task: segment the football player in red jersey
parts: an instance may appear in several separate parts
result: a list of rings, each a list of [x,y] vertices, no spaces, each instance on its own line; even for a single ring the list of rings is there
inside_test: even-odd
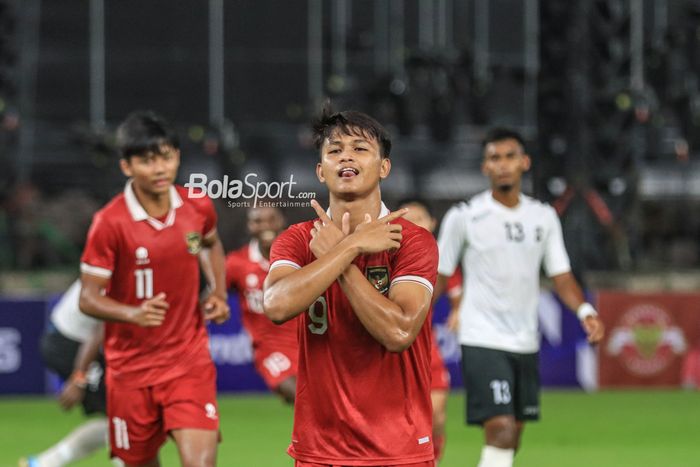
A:
[[[431,396],[433,411],[433,433],[436,462],[439,462],[443,455],[446,441],[446,410],[448,394],[450,386],[450,375],[443,361],[437,342],[437,336],[433,334],[431,354],[431,371],[432,375]],[[425,200],[417,198],[409,198],[401,201],[398,207],[410,209],[403,218],[429,231],[434,234],[437,222]],[[462,291],[462,279],[461,270],[458,269],[448,283],[446,290],[450,306],[450,318],[454,316],[459,308]],[[454,324],[448,322],[448,327]]]
[[[269,269],[270,249],[275,238],[286,227],[283,213],[277,207],[256,207],[247,211],[247,227],[251,238],[250,242],[241,248],[228,254],[226,258],[226,272],[227,288],[237,291],[240,307],[242,323],[251,337],[253,346],[255,366],[269,388],[278,394],[288,403],[293,403],[296,390],[296,380],[298,353],[297,329],[295,320],[289,321],[280,326],[275,325],[263,314],[263,283]]]
[[[224,252],[216,230],[217,217],[211,200],[201,194],[189,199],[187,190],[174,184],[180,159],[178,138],[170,125],[154,112],[134,112],[116,130],[121,170],[129,178],[124,190],[94,215],[81,261],[81,284],[80,308],[84,313],[106,321],[104,343],[107,366],[107,409],[110,426],[111,455],[129,466],[159,466],[158,451],[168,435],[175,439],[183,466],[215,466],[219,425],[216,401],[216,371],[209,353],[205,320],[223,323],[230,314],[226,299]],[[202,269],[210,272],[209,295],[199,304],[200,260]]]
[[[298,316],[299,356],[294,426],[289,452],[298,467],[337,465],[385,466],[390,465],[425,467],[434,465],[430,392],[431,301],[437,262],[436,242],[430,232],[400,218],[406,211],[390,212],[381,201],[380,181],[389,176],[391,142],[386,130],[369,115],[353,111],[332,113],[326,110],[314,126],[314,139],[321,156],[316,168],[317,177],[329,190],[329,209],[325,212],[316,201],[312,202],[318,218],[292,226],[280,235],[273,244],[264,291],[264,313],[276,323],[282,323]]]

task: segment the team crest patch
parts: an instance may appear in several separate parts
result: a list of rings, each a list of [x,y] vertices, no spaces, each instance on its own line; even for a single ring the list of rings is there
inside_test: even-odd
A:
[[[389,288],[389,275],[387,266],[373,266],[366,269],[366,275],[371,284],[381,293],[383,294],[387,292]]]
[[[188,232],[185,236],[188,252],[194,255],[198,254],[200,252],[202,244],[202,235],[198,232]]]

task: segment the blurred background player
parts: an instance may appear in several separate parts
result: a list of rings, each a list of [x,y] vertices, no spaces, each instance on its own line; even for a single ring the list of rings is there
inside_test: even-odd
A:
[[[287,403],[293,403],[295,398],[298,349],[296,320],[291,320],[281,325],[275,325],[264,315],[263,304],[263,283],[269,269],[270,250],[273,242],[286,225],[282,212],[277,207],[258,207],[247,210],[247,228],[251,238],[250,242],[241,248],[228,254],[226,258],[226,274],[227,288],[237,291],[243,326],[251,336],[256,369],[270,389],[281,396]]]
[[[446,441],[446,415],[447,401],[450,385],[450,374],[442,358],[438,344],[437,335],[433,332],[431,355],[431,371],[432,375],[431,396],[433,411],[433,437],[436,462],[440,460],[444,452]],[[408,208],[408,212],[402,217],[434,234],[437,222],[428,204],[424,200],[416,198],[406,198],[399,203],[399,209]],[[462,277],[459,267],[453,276],[449,279],[446,291],[450,305],[450,318],[455,315],[454,311],[458,310],[462,291]]]
[[[160,116],[152,112],[134,112],[117,129],[117,144],[121,157],[120,168],[129,179],[124,190],[94,216],[81,262],[82,284],[80,307],[83,312],[105,321],[105,353],[108,367],[107,380],[108,417],[111,422],[110,441],[112,456],[131,466],[159,466],[158,452],[168,434],[175,440],[182,466],[215,466],[219,426],[216,399],[216,371],[209,352],[205,319],[220,323],[229,318],[225,281],[225,256],[216,229],[217,216],[211,201],[207,196],[188,198],[186,189],[174,185],[180,160],[179,141],[172,127]],[[200,260],[212,279],[209,295],[199,304]]]
[[[108,422],[105,416],[106,408],[104,378],[104,360],[101,356],[97,358],[102,340],[102,326],[100,322],[80,312],[78,307],[81,284],[77,279],[64,294],[51,311],[49,328],[41,340],[41,354],[47,367],[59,375],[65,382],[59,397],[59,402],[63,409],[70,410],[76,403],[81,402],[85,415],[94,416],[72,431],[57,443],[39,454],[20,460],[19,467],[60,467],[88,456],[106,445],[108,434]]]
[[[540,418],[538,357],[539,343],[537,310],[540,270],[542,263],[560,298],[571,310],[575,310],[591,344],[602,340],[604,329],[595,310],[586,300],[571,270],[562,235],[560,222],[553,208],[521,193],[522,174],[530,168],[530,158],[525,152],[523,138],[515,131],[497,128],[489,132],[483,142],[482,173],[490,179],[491,189],[450,209],[443,220],[439,235],[440,260],[436,293],[443,291],[448,280],[461,262],[465,278],[464,299],[460,306],[460,339],[467,397],[467,423],[482,425],[486,438],[478,467],[510,467],[519,444],[525,421]]]
[[[322,465],[410,465],[414,467],[429,467],[435,465],[431,431],[430,379],[430,311],[433,285],[437,272],[437,246],[430,232],[400,218],[406,211],[390,213],[381,200],[380,181],[389,176],[391,141],[385,129],[369,115],[353,111],[333,113],[326,109],[313,127],[314,139],[321,158],[315,169],[319,180],[329,191],[329,209],[325,212],[316,201],[311,201],[318,219],[293,225],[279,236],[272,247],[270,271],[266,280],[264,294],[265,314],[278,324],[299,316],[299,366],[292,441],[288,451],[295,460],[295,467],[314,467]]]

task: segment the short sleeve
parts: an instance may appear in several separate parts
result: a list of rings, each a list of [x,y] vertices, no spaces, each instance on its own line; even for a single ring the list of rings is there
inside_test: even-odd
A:
[[[300,270],[305,265],[306,261],[308,246],[308,240],[304,234],[303,229],[303,224],[295,224],[287,229],[275,239],[271,248],[270,257],[270,271],[277,267],[284,266],[290,266]]]
[[[568,272],[571,270],[568,254],[567,254],[563,238],[561,223],[553,208],[548,207],[549,227],[545,245],[544,260],[543,262],[545,271],[548,277],[551,277]]]
[[[218,216],[216,210],[212,201],[207,195],[202,198],[197,200],[197,204],[200,211],[205,217],[205,221],[202,234],[204,238],[210,236],[215,230],[217,226]]]
[[[463,225],[463,220],[459,208],[456,206],[448,210],[441,224],[438,238],[439,256],[438,273],[448,277],[452,276],[460,262],[464,250],[467,244],[466,230]]]
[[[93,221],[88,232],[86,244],[81,260],[80,268],[82,273],[88,274],[104,278],[109,278],[111,277],[115,267],[118,248],[118,241],[114,227],[110,226],[104,215],[100,211],[93,217]]]
[[[402,282],[412,282],[420,284],[427,288],[432,294],[437,275],[438,249],[434,238],[430,232],[421,228],[416,228],[409,230],[404,228],[401,246],[396,255],[393,263],[391,285]]]

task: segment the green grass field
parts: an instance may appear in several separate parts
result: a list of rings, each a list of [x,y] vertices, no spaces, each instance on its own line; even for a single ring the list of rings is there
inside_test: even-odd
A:
[[[517,455],[515,465],[519,467],[589,467],[593,466],[636,467],[687,467],[700,466],[700,394],[683,392],[605,392],[594,394],[546,391],[542,400],[543,420],[526,428],[522,451]],[[224,441],[219,450],[219,465],[246,467],[291,467],[293,461],[285,454],[292,423],[292,410],[271,396],[225,396],[220,398],[220,411]],[[43,398],[14,398],[0,400],[0,467],[14,467],[20,455],[40,451],[83,420],[77,412],[63,413],[53,401]],[[463,425],[463,396],[456,394],[450,398],[448,410],[448,445],[441,467],[476,466],[481,446],[481,430]],[[170,441],[161,452],[161,464],[166,467],[179,465],[174,447]],[[103,451],[76,465],[83,466],[110,466]]]

